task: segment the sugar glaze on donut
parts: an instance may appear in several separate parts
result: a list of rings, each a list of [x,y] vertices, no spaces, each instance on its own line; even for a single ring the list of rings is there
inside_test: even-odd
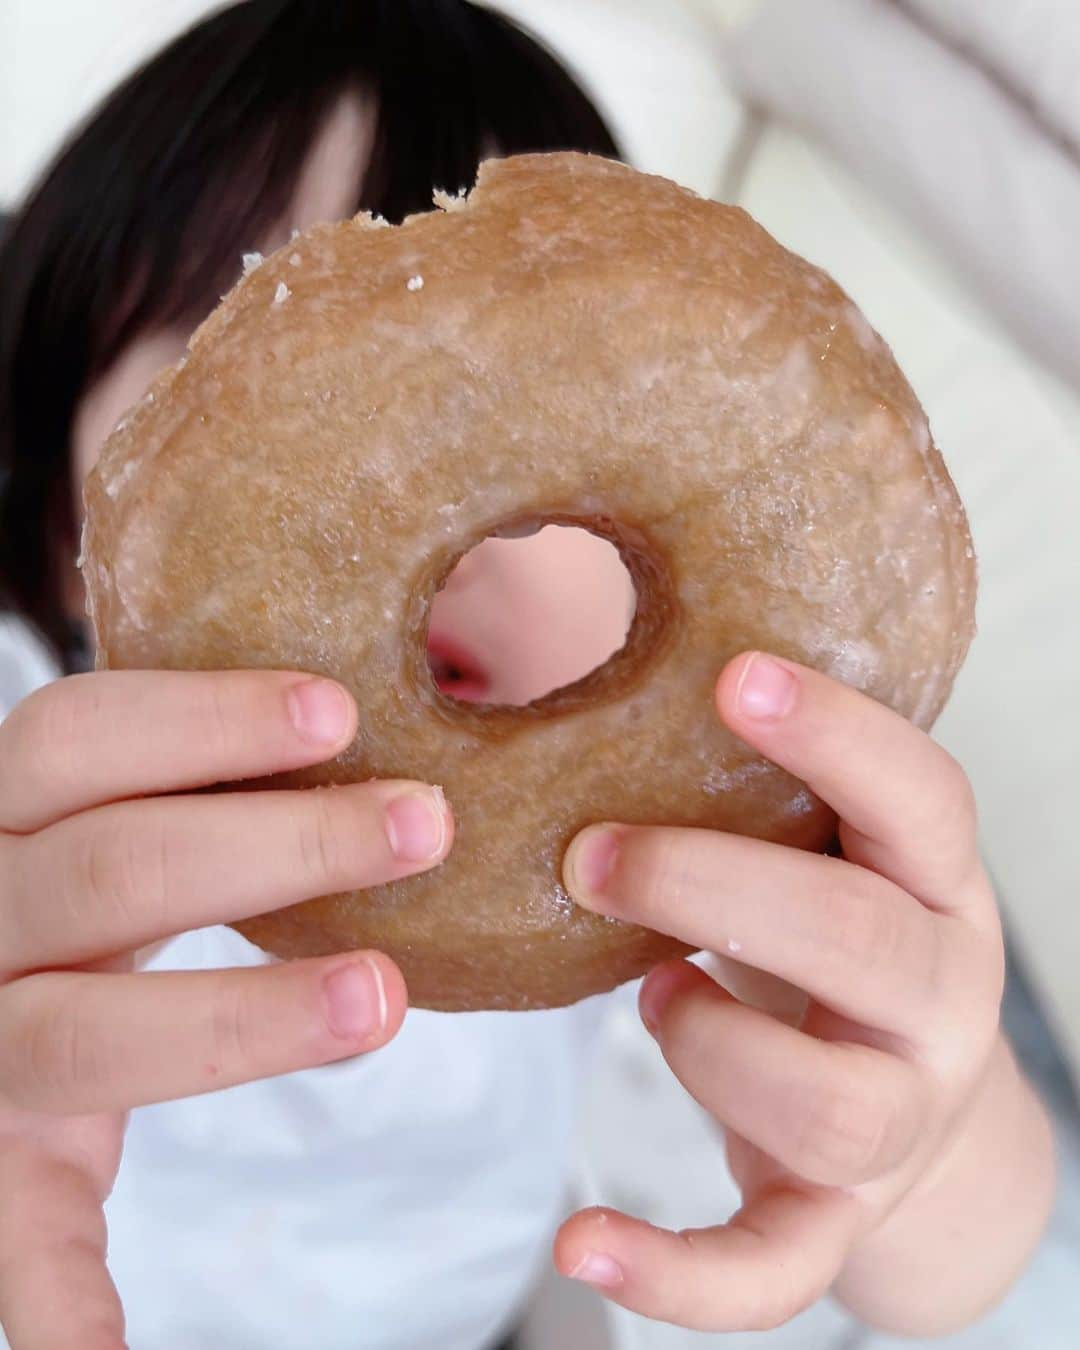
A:
[[[292,668],[331,675],[354,691],[362,718],[354,744],[332,764],[267,780],[267,786],[315,787],[392,775],[442,784],[456,812],[456,848],[435,872],[371,891],[327,897],[237,925],[252,941],[284,958],[377,946],[402,965],[414,1004],[448,1010],[562,1005],[634,977],[681,947],[670,939],[578,911],[559,884],[561,857],[577,829],[598,820],[707,826],[817,850],[832,837],[832,816],[801,784],[750,751],[716,721],[712,689],[724,662],[747,647],[774,651],[839,677],[929,728],[944,703],[973,632],[974,562],[964,514],[917,401],[882,340],[829,277],[784,249],[744,213],[603,159],[560,153],[487,162],[467,199],[435,194],[439,209],[393,228],[367,217],[311,229],[250,270],[193,338],[187,360],[163,375],[110,440],[88,485],[84,569],[102,668]],[[484,538],[552,523],[582,525],[617,546],[639,593],[626,646],[593,674],[524,708],[467,706],[439,694],[426,662],[430,602],[459,559]]]

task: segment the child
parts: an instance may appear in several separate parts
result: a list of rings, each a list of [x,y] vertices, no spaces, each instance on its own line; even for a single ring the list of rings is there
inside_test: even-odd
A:
[[[129,672],[65,678],[21,703],[0,730],[0,1313],[14,1350],[65,1345],[115,1350],[125,1342],[120,1302],[106,1269],[102,1206],[109,1194],[110,1265],[137,1347],[222,1346],[480,1350],[511,1324],[559,1212],[578,1073],[597,1003],[540,1015],[405,1015],[406,989],[392,962],[373,952],[275,966],[220,924],[244,914],[437,866],[452,845],[452,821],[425,784],[360,784],[331,798],[185,795],[184,789],[329,759],[352,738],[358,711],[338,686],[294,674]],[[728,1128],[728,1154],[746,1204],[732,1226],[676,1236],[605,1211],[575,1216],[558,1235],[558,1268],[646,1315],[717,1330],[775,1326],[831,1287],[856,1313],[898,1332],[931,1333],[968,1322],[1007,1288],[1034,1245],[1048,1210],[1053,1174],[1045,1117],[996,1030],[1003,954],[992,894],[976,856],[971,798],[961,771],[921,733],[866,699],[799,667],[747,654],[721,674],[716,710],[740,736],[811,783],[842,815],[845,862],[698,831],[592,828],[570,848],[565,881],[577,902],[721,950],[738,931],[740,960],[805,988],[811,1000],[799,1030],[733,999],[685,962],[661,967],[642,986],[642,1014],[680,1080]],[[459,0],[253,0],[205,20],[119,89],[47,173],[8,233],[0,260],[0,427],[8,473],[0,506],[0,576],[10,607],[34,625],[71,672],[88,664],[76,554],[79,488],[111,426],[233,281],[243,251],[274,249],[294,228],[368,208],[394,220],[429,207],[432,187],[467,187],[485,155],[570,147],[614,155],[602,118],[554,60],[505,21]],[[575,631],[594,635],[573,659],[596,665],[625,629],[625,587],[595,545],[554,537],[519,555],[488,549],[446,615],[456,642],[481,651],[491,681],[521,701],[564,681],[568,633],[552,632],[549,669],[509,630],[479,632],[498,591],[518,615],[541,598],[561,548],[593,548],[596,584],[575,597]],[[992,1207],[982,1180],[993,1161],[997,1178]]]

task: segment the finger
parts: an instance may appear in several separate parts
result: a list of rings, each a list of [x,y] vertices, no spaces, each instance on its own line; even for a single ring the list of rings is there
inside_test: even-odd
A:
[[[71,677],[48,685],[21,703],[0,726],[0,830],[24,834],[86,808],[125,798],[233,781],[323,762],[345,749],[356,733],[357,710],[351,695],[338,684],[294,672],[153,672],[121,671]]]
[[[106,1268],[106,1233],[102,1205],[104,1198],[87,1172],[22,1141],[4,1141],[0,1150],[0,1321],[14,1350],[125,1350],[124,1319],[119,1299]]]
[[[724,954],[789,982],[842,1015],[915,1043],[960,989],[969,995],[973,982],[966,978],[983,948],[959,941],[959,936],[894,883],[876,873],[846,862],[744,837],[703,830],[600,825],[587,828],[573,841],[564,861],[564,884],[575,901],[588,909],[674,936],[690,945]],[[986,975],[987,1001],[994,998],[993,980]]]
[[[65,1115],[107,1112],[187,1096],[336,1061],[381,1047],[398,1032],[407,1005],[403,976],[388,958],[375,953],[357,954],[235,970],[103,975],[51,972],[27,977],[0,989],[0,1021],[6,1032],[0,1047],[0,1096],[19,1109]]]
[[[641,1014],[678,1080],[711,1115],[799,1177],[818,1185],[853,1187],[891,1172],[911,1155],[924,1129],[927,1101],[926,1084],[919,1070],[908,1062],[865,1045],[822,1041],[739,1003],[693,965],[680,960],[655,968],[640,989]]]
[[[733,732],[801,780],[836,810],[842,822],[841,837],[846,858],[884,874],[932,908],[948,912],[993,913],[993,899],[977,855],[975,802],[968,780],[957,762],[911,723],[876,701],[815,671],[759,653],[747,653],[733,660],[721,675],[717,689],[718,711]]]
[[[257,915],[298,901],[388,882],[431,868],[446,855],[452,840],[453,821],[441,791],[412,783],[388,781],[304,791],[215,794],[120,803],[85,812],[26,838],[0,840],[0,863],[6,862],[8,899],[0,918],[0,950],[4,967],[13,971],[84,962],[115,951],[133,949],[182,931]]]
[[[583,1211],[572,1218],[561,1228],[555,1242],[555,1263],[561,1274],[587,1282],[614,1302],[645,1316],[696,1330],[719,1332],[764,1330],[778,1327],[818,1300],[836,1279],[856,1230],[856,1201],[845,1192],[805,1188],[793,1182],[761,1193],[724,1227],[673,1233],[608,1210]]]

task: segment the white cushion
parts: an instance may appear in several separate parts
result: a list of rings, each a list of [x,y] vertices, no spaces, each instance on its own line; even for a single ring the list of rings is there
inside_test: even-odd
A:
[[[1052,128],[1080,150],[1080,82],[1078,66],[1080,47],[1080,8],[1071,0],[934,0],[906,0],[912,10],[918,13],[930,28],[946,36],[960,48],[986,63],[1004,82],[1017,90]]]
[[[770,0],[729,44],[731,68],[744,91],[764,108],[817,138],[946,250],[954,266],[1043,361],[1080,388],[1080,325],[1076,303],[1080,293],[1080,159],[986,72],[886,0],[815,0],[814,5],[790,5],[784,0]]]

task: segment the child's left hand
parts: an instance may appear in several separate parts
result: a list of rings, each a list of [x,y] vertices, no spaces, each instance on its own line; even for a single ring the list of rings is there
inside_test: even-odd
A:
[[[808,993],[808,1011],[797,1027],[739,1002],[694,965],[678,960],[655,969],[641,986],[640,1014],[682,1085],[727,1128],[729,1160],[743,1194],[743,1208],[726,1226],[675,1234],[605,1209],[584,1211],[564,1225],[556,1245],[557,1266],[625,1306],[655,1318],[711,1330],[761,1329],[788,1320],[833,1286],[870,1321],[924,1334],[969,1319],[1008,1286],[1036,1239],[1048,1205],[1049,1148],[1045,1121],[998,1033],[1004,949],[992,888],[978,857],[972,792],[958,764],[923,733],[878,703],[801,666],[753,653],[733,660],[718,681],[719,715],[738,736],[805,782],[839,813],[843,858],[816,855],[756,840],[700,830],[597,825],[582,833],[566,855],[565,881],[576,902],[596,912],[636,922],[770,973]],[[984,1197],[991,1166],[1000,1202],[1001,1171],[1020,1169],[1025,1195],[996,1225]],[[961,1258],[978,1264],[973,1277],[953,1275]],[[1038,1160],[1033,1178],[1013,1153]]]

